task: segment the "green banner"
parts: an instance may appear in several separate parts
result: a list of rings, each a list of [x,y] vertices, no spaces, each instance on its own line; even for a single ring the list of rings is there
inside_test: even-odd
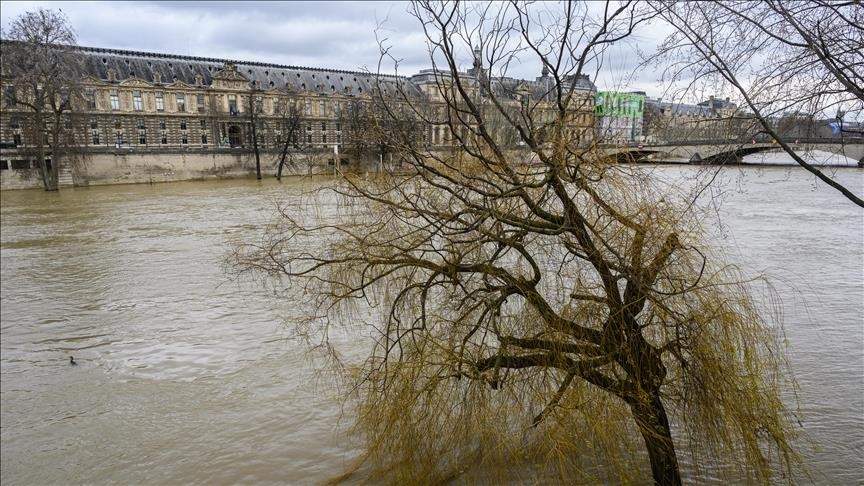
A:
[[[645,95],[640,94],[602,91],[595,94],[595,115],[602,116],[620,116],[641,117],[643,113]]]

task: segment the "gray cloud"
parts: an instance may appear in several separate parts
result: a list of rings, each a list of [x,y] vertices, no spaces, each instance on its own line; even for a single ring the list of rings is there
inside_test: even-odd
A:
[[[392,54],[400,60],[399,73],[409,75],[430,66],[425,39],[420,25],[408,12],[408,3],[393,1],[369,2],[178,2],[162,1],[122,2],[0,2],[0,19],[5,32],[12,20],[26,11],[40,7],[64,10],[79,36],[79,45],[198,56],[350,70],[376,70],[380,55],[375,32],[392,48]],[[643,69],[635,77],[630,75],[638,60],[633,46],[618,46],[606,61],[597,85],[608,88],[621,87],[651,91],[652,75]],[[540,63],[526,56],[521,64],[514,64],[511,75],[529,78],[539,75]],[[643,35],[643,49],[652,50],[657,34],[647,30]],[[469,68],[471,61],[470,48],[463,51],[462,67]],[[392,62],[382,64],[382,71],[393,72]]]

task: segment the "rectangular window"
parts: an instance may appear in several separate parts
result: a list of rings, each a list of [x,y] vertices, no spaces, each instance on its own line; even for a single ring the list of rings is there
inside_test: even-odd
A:
[[[142,145],[146,145],[146,130],[142,129],[138,131],[138,143]]]
[[[187,130],[187,124],[186,120],[181,120],[180,123],[180,130]]]
[[[321,123],[321,130],[322,132],[326,132],[327,128],[326,123]]]
[[[91,89],[87,89],[84,94],[86,102],[87,108],[89,110],[96,110],[96,104],[95,91]]]
[[[143,109],[142,96],[140,91],[133,91],[133,107],[134,111],[142,111]]]
[[[177,111],[180,112],[185,112],[185,95],[181,93],[176,94]]]
[[[13,135],[13,145],[18,146],[22,145],[22,140],[20,131],[16,131]]]
[[[181,144],[185,145],[188,144],[188,136],[186,132],[183,132],[181,135]]]
[[[4,160],[0,160],[0,170],[8,170],[9,166],[8,165],[8,161]]]
[[[93,129],[92,131],[91,129],[92,143],[94,145],[99,145],[100,143],[100,135],[98,129]]]
[[[118,111],[120,108],[119,102],[119,98],[118,94],[116,90],[112,90],[110,93],[110,98],[111,110],[114,111]]]
[[[14,170],[30,169],[30,163],[26,160],[12,160],[11,163],[11,168]]]
[[[326,116],[326,102],[324,101],[319,101],[319,116]]]
[[[202,133],[201,136],[201,141],[202,145],[207,145],[208,143],[207,135],[206,133]]]
[[[159,124],[160,130],[166,130],[166,124],[165,120],[160,120]]]
[[[308,144],[311,144],[312,142],[312,131],[311,126],[307,125],[306,128],[306,140]]]
[[[156,105],[156,109],[159,113],[160,112],[164,111],[164,103],[163,94],[162,92],[158,92],[156,93],[155,94]]]
[[[96,129],[98,128],[98,124],[97,120],[93,119],[91,119],[90,122],[90,128],[92,129]]]
[[[162,144],[167,144],[167,132],[163,130],[161,133],[161,137],[160,142]]]
[[[232,116],[236,116],[238,112],[236,95],[228,95],[228,102],[229,114]]]
[[[327,143],[327,135],[326,133],[322,133],[322,143]]]
[[[341,123],[337,123],[336,122],[335,127],[336,132],[341,132]]]
[[[206,121],[205,119],[201,119],[200,122],[200,126],[202,130],[205,130],[207,128],[206,125]]]
[[[333,104],[334,115],[339,116],[341,115],[341,102],[336,100]]]
[[[145,127],[145,123],[144,119],[138,119],[136,125],[138,129],[144,129]]]
[[[4,95],[5,101],[5,106],[8,108],[15,107],[17,102],[16,90],[14,86],[6,86]]]
[[[205,109],[205,98],[203,94],[198,94],[197,97],[197,109],[199,113],[204,113]]]
[[[310,100],[305,100],[304,107],[304,114],[307,115],[311,115],[312,108],[310,107],[312,106]]]

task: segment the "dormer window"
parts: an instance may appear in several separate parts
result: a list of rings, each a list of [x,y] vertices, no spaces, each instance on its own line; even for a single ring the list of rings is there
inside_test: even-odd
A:
[[[153,81],[158,84],[161,83],[161,73],[159,72],[154,72],[153,75]]]
[[[203,78],[200,74],[196,74],[195,79],[195,81],[196,85],[200,86],[203,85]]]

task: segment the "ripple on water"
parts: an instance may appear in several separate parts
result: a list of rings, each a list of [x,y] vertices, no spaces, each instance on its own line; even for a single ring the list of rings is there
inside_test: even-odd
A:
[[[1,192],[2,229],[0,233],[2,361],[2,476],[5,484],[108,483],[185,484],[189,483],[314,484],[330,478],[358,455],[355,446],[345,440],[342,412],[325,380],[318,380],[300,344],[283,339],[288,334],[280,324],[301,298],[274,304],[267,293],[227,283],[221,265],[228,240],[259,231],[270,219],[276,198],[298,196],[308,183],[226,181],[207,183],[103,187],[62,191],[63,208],[53,207],[40,191]],[[813,188],[812,179],[798,171],[768,168],[723,170],[730,183],[742,189],[729,192],[720,208],[730,237],[719,240],[742,265],[781,280],[777,289],[786,307],[784,323],[801,389],[802,424],[821,448],[809,457],[817,484],[853,484],[860,482],[864,449],[864,398],[859,390],[864,389],[862,258],[862,221],[859,212]],[[340,344],[350,359],[360,359],[365,351],[347,331]],[[836,177],[864,189],[862,171],[839,171]],[[336,206],[323,204],[320,216],[336,219]],[[73,352],[80,366],[69,366],[68,357]]]

